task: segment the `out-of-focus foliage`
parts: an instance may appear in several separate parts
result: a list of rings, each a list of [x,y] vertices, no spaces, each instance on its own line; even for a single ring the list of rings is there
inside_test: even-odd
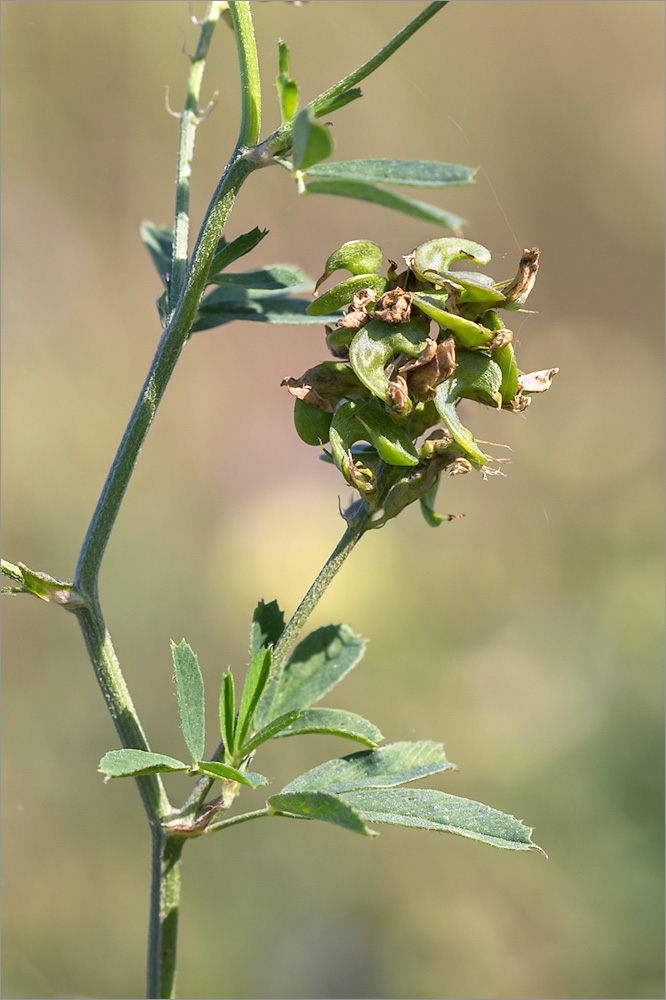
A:
[[[398,740],[441,739],[464,773],[464,793],[530,820],[550,860],[488,851],[473,843],[387,828],[373,845],[322,824],[250,824],[202,842],[185,855],[179,995],[206,997],[658,997],[662,994],[662,289],[663,5],[640,0],[578,3],[452,3],[363,87],[365,96],[335,115],[336,158],[411,157],[481,165],[476,185],[429,196],[470,221],[464,235],[479,240],[511,269],[523,246],[542,250],[540,280],[516,329],[524,370],[541,367],[545,352],[560,368],[556,389],[524,416],[503,415],[501,441],[514,448],[506,480],[456,477],[439,490],[438,509],[467,515],[432,531],[415,510],[366,537],[334,583],[312,625],[346,620],[372,640],[362,666],[344,682],[344,700]],[[3,3],[3,157],[4,555],[63,579],[71,575],[83,533],[158,338],[157,278],[138,236],[141,219],[171,222],[178,124],[163,111],[164,85],[173,108],[182,102],[186,65],[179,53],[189,16],[186,3]],[[142,454],[103,567],[102,584],[108,623],[153,746],[181,755],[167,639],[188,635],[214,689],[228,665],[242,678],[249,619],[259,596],[292,610],[341,533],[338,473],[316,462],[292,429],[292,408],[279,380],[319,362],[323,346],[319,329],[248,325],[201,332],[190,341]],[[103,784],[95,766],[114,737],[73,618],[30,598],[13,598],[4,609],[4,996],[140,996],[147,908],[149,846],[138,797],[130,782]],[[231,217],[228,240],[257,226],[271,230],[246,266],[290,260],[314,275],[332,248],[357,235],[397,255],[437,235],[424,223],[340,198],[299,198],[277,167],[252,176]],[[268,127],[277,126],[275,39],[284,37],[304,100],[372,52],[413,15],[413,3],[322,3],[255,5]],[[193,206],[199,219],[237,133],[233,38],[219,29],[204,88],[221,96],[198,136]],[[322,761],[321,736],[277,743],[274,785]],[[191,779],[173,775],[174,800]],[[440,788],[463,793],[450,774]],[[399,587],[401,617],[390,611]]]

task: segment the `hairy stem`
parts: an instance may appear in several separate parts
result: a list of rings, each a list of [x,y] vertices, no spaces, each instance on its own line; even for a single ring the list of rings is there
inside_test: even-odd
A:
[[[76,612],[90,659],[114,725],[123,747],[150,751],[149,745],[125,681],[100,609],[84,607]],[[172,811],[160,775],[144,775],[135,779],[150,824],[157,824],[165,820]]]
[[[303,627],[327,588],[367,528],[369,512],[349,523],[342,537],[304,597],[283,631],[273,650],[271,670],[273,674],[280,672]],[[202,777],[197,782],[192,792],[178,814],[180,820],[186,824],[194,821],[199,810],[214,783],[214,778]],[[242,819],[230,820],[211,823],[208,832],[215,831]],[[220,742],[211,758],[212,762],[222,759],[225,747],[224,742]],[[247,818],[253,818],[261,813],[247,814]]]
[[[367,528],[367,519],[360,519],[348,525],[342,537],[320,572],[303,598],[281,635],[273,650],[271,669],[273,673],[279,673],[287,657],[294,645],[303,627],[334,577]]]
[[[184,108],[180,115],[180,127],[176,187],[176,198],[172,264],[169,289],[169,312],[180,297],[185,280],[188,260],[190,218],[189,211],[192,165],[196,130],[202,118],[198,105],[207,56],[214,29],[225,6],[224,0],[211,0],[201,26],[200,36],[195,52],[190,58],[191,62]]]
[[[181,859],[185,838],[169,835],[159,826],[152,829],[152,854],[147,979],[146,995],[149,1000],[158,1000],[175,997],[175,982],[177,958],[177,941],[181,878]]]

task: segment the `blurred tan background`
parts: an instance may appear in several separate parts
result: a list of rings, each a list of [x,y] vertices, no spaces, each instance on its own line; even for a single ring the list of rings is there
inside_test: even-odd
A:
[[[453,2],[363,86],[364,99],[335,115],[336,159],[388,156],[443,160],[481,166],[476,187],[415,193],[469,219],[465,235],[490,247],[496,280],[512,276],[522,247],[540,246],[543,266],[529,305],[539,314],[516,319],[522,369],[561,367],[552,389],[523,416],[467,411],[475,434],[514,448],[507,478],[456,477],[440,487],[438,509],[467,516],[432,531],[415,508],[364,540],[333,584],[313,624],[346,621],[372,640],[364,662],[327,701],[369,716],[393,739],[441,738],[461,772],[437,778],[436,787],[490,803],[529,822],[550,857],[500,852],[465,840],[383,827],[376,843],[321,825],[274,820],[199,841],[185,851],[179,983],[182,998],[647,998],[662,996],[662,652],[663,4],[659,2],[530,2]],[[10,2],[2,3],[3,139],[4,557],[70,578],[87,523],[158,340],[158,279],[137,232],[143,218],[171,224],[178,123],[164,111],[164,88],[179,109],[195,34],[185,2]],[[212,751],[220,674],[229,664],[242,676],[249,621],[257,598],[274,599],[290,614],[342,531],[337,499],[349,500],[339,476],[295,436],[291,401],[278,383],[325,358],[321,329],[244,325],[198,334],[187,347],[145,446],[103,565],[102,596],[109,627],[153,748],[182,755],[168,644],[185,636],[199,654],[208,690]],[[132,782],[102,783],[96,764],[117,743],[73,618],[27,597],[3,601],[4,997],[142,997],[150,840]],[[394,260],[439,232],[400,215],[336,198],[298,199],[287,175],[276,168],[250,178],[231,217],[228,237],[262,225],[271,233],[243,266],[291,260],[316,276],[329,252],[349,238],[375,239]],[[306,101],[368,57],[423,6],[420,2],[255,3],[254,14],[264,78],[264,135],[278,123],[274,85],[277,38],[285,38]],[[238,86],[233,36],[218,28],[203,88],[204,103],[219,89],[218,105],[198,133],[193,206],[197,226],[236,135]],[[293,775],[355,745],[307,737],[273,744],[256,761],[278,788]],[[190,784],[180,776],[168,784],[178,802]],[[241,796],[245,810],[264,801],[259,791]]]

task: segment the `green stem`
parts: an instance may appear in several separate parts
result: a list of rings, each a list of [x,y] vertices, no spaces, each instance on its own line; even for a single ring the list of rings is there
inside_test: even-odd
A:
[[[368,524],[367,516],[349,523],[341,539],[302,600],[281,635],[273,650],[271,672],[278,673],[296,641],[304,625],[334,577],[366,530]]]
[[[259,818],[270,816],[268,806],[264,808],[237,815],[230,818],[218,821],[213,821],[206,830],[206,834],[215,832],[221,829],[226,828]]]
[[[389,58],[399,48],[434,16],[441,9],[447,4],[448,0],[437,0],[430,4],[414,18],[381,49],[370,59],[336,84],[329,88],[312,101],[310,105],[315,113],[332,99],[339,96],[355,86],[370,75]]]
[[[329,88],[308,104],[315,113],[326,107],[327,103],[355,86],[370,75],[386,61],[440,10],[447,4],[449,0],[437,0],[430,4],[414,18],[381,49],[371,58],[336,84]],[[253,152],[252,157],[264,162],[270,162],[272,157],[287,153],[291,147],[293,121],[278,128]]]
[[[175,997],[175,987],[178,923],[181,880],[181,859],[185,838],[167,834],[162,827],[157,826],[152,829],[152,856],[146,997],[150,1000]]]
[[[369,511],[362,516],[354,519],[347,527],[341,539],[302,600],[281,635],[273,650],[271,671],[273,675],[280,671],[300,632],[328,586],[368,527]],[[179,819],[186,824],[193,821],[214,783],[214,779],[205,777],[198,780],[192,792],[178,814]],[[240,817],[216,823],[212,823],[207,832],[211,832],[236,822],[241,822]],[[225,744],[221,741],[210,759],[214,761],[220,760],[224,754]],[[256,814],[247,814],[247,818],[254,818]]]
[[[229,7],[236,37],[241,78],[241,122],[237,148],[246,148],[255,146],[259,138],[261,123],[261,89],[259,67],[250,8],[248,0],[230,0]]]
[[[150,751],[149,745],[130,695],[99,607],[94,608],[84,607],[76,612],[90,659],[114,725],[123,747]],[[135,779],[150,824],[158,824],[169,816],[171,809],[160,775],[145,775]]]
[[[189,211],[192,166],[196,129],[203,117],[199,111],[199,101],[206,60],[214,29],[225,6],[224,0],[211,0],[201,26],[200,37],[194,55],[190,57],[191,63],[184,106],[180,116],[180,125],[172,264],[169,289],[169,310],[173,308],[181,293],[185,279],[188,259],[190,218]]]

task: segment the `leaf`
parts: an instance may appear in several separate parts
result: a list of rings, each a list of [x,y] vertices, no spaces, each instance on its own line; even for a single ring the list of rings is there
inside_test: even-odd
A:
[[[196,655],[188,644],[183,639],[180,644],[171,643],[171,653],[174,666],[174,679],[176,686],[179,712],[184,739],[188,749],[195,763],[201,759],[204,753],[205,741],[205,713],[203,680]]]
[[[282,729],[276,734],[275,738],[284,738],[296,735],[307,734],[323,734],[334,735],[358,741],[373,748],[384,739],[379,729],[366,719],[354,713],[333,709],[320,708],[303,711],[293,723]]]
[[[211,307],[199,312],[191,331],[198,332],[237,321],[247,321],[273,324],[296,325],[308,325],[335,324],[341,316],[341,312],[315,317],[309,315],[307,311],[310,301],[306,299],[294,299],[280,297],[231,301],[215,308]]]
[[[243,690],[236,724],[234,741],[237,746],[242,746],[253,719],[258,704],[267,682],[269,674],[271,661],[271,651],[263,646],[253,658],[249,666]]]
[[[285,713],[269,723],[253,735],[241,749],[241,753],[244,758],[255,750],[261,744],[275,737],[284,728],[289,725],[299,717],[301,713],[297,709],[289,712]]]
[[[357,180],[407,186],[430,187],[456,186],[474,183],[478,169],[454,164],[422,160],[376,159],[337,161],[316,165],[308,170],[308,176],[327,178]]]
[[[360,815],[353,807],[336,796],[325,792],[315,791],[272,795],[268,800],[269,814],[284,816],[288,818],[313,819],[329,822],[365,836],[377,836],[369,829]]]
[[[233,755],[235,747],[234,733],[235,725],[235,695],[233,675],[230,670],[224,674],[220,691],[219,716],[221,736],[224,742],[227,753]]]
[[[281,112],[281,122],[283,126],[291,121],[297,109],[299,92],[298,84],[290,75],[290,68],[289,51],[285,42],[281,40],[278,43],[278,74],[276,80],[277,89]]]
[[[256,713],[255,721],[258,726],[264,726],[287,711],[306,708],[323,697],[358,663],[365,650],[366,641],[353,633],[349,625],[330,625],[318,629],[311,633],[297,645],[285,666],[270,679]]]
[[[172,263],[173,233],[166,227],[155,224],[149,221],[143,221],[140,226],[140,235],[162,280],[164,287],[168,288],[168,278],[170,274]]]
[[[329,128],[316,122],[312,109],[305,107],[295,116],[292,134],[292,157],[294,170],[303,171],[329,157],[333,151],[334,143]]]
[[[268,234],[268,230],[256,228],[241,235],[229,243],[222,236],[218,242],[209,273],[209,280],[220,271],[225,269],[236,260],[250,253],[261,241]]]
[[[427,223],[441,226],[452,231],[458,230],[464,223],[463,219],[442,209],[423,202],[406,197],[390,190],[365,181],[331,178],[308,180],[305,186],[305,194],[325,194],[355,199],[379,205],[402,213]]]
[[[255,772],[243,771],[226,764],[218,762],[199,762],[198,766],[198,770],[202,773],[219,780],[232,780],[252,788],[268,784],[268,780],[265,776]]]
[[[220,288],[210,292],[203,300],[201,305],[205,308],[207,304],[217,305],[234,299],[276,297],[281,294],[286,295],[292,292],[309,292],[314,286],[308,275],[295,265],[273,264],[253,271],[229,273],[225,272],[217,275],[210,280]]]
[[[287,784],[280,792],[289,792],[322,789],[332,792],[341,793],[356,789],[375,787],[386,788],[406,783],[443,770],[455,769],[455,765],[447,761],[442,744],[431,741],[398,742],[376,750],[362,751],[342,758],[330,760],[302,774]]]
[[[373,823],[385,823],[455,834],[500,848],[519,851],[542,850],[531,841],[532,830],[513,817],[481,803],[430,789],[412,789],[393,788],[389,789],[367,789],[345,793],[342,798],[359,812],[366,821]]]
[[[362,96],[362,92],[360,88],[352,88],[337,96],[332,98],[327,102],[319,106],[319,108],[315,113],[315,117],[319,118],[336,111]]]
[[[261,599],[258,604],[253,614],[250,630],[249,647],[250,660],[258,653],[262,646],[267,647],[275,644],[284,630],[285,625],[284,614],[275,600],[267,603]]]
[[[136,749],[123,749],[106,753],[100,762],[98,769],[105,777],[105,781],[116,777],[125,777],[164,772],[175,772],[190,771],[191,766],[172,757]]]

